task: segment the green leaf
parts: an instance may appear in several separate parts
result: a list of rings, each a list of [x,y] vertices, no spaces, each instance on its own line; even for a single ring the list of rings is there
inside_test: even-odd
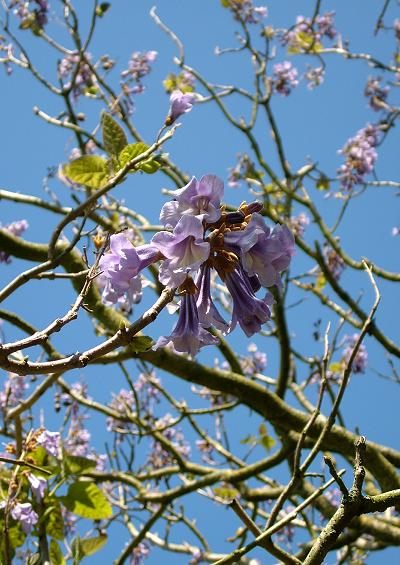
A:
[[[102,117],[102,122],[103,144],[106,151],[109,155],[117,157],[123,149],[128,143],[125,133],[121,127],[114,119],[110,114],[103,112]]]
[[[57,498],[53,497],[45,498],[45,504],[46,510],[45,514],[46,522],[45,526],[46,532],[51,537],[61,541],[64,539],[64,523],[61,511],[61,507],[59,502]]]
[[[64,165],[63,170],[64,175],[71,181],[91,188],[98,189],[105,185],[109,176],[109,168],[106,160],[101,157],[92,155],[86,155],[74,160],[68,164]]]
[[[84,556],[83,550],[81,544],[81,540],[79,536],[76,537],[76,538],[72,540],[71,546],[71,550],[73,559],[73,565],[77,565],[81,562],[85,555]]]
[[[50,560],[52,565],[65,565],[66,562],[63,555],[61,550],[57,542],[53,539],[51,539],[50,544],[49,550],[49,554]]]
[[[316,184],[316,188],[319,190],[324,191],[329,189],[330,187],[330,182],[328,178],[326,176],[322,175],[321,175],[317,181]]]
[[[257,440],[256,436],[252,435],[249,435],[240,441],[241,444],[245,444],[255,445],[257,444]]]
[[[79,481],[70,485],[66,496],[60,497],[60,499],[67,509],[79,516],[90,519],[97,520],[108,518],[112,516],[112,508],[110,504],[107,500],[104,494],[95,483],[87,481]]]
[[[74,474],[79,474],[89,469],[92,469],[96,467],[96,461],[84,457],[71,455],[64,453],[65,471],[67,475]]]
[[[267,435],[263,435],[262,437],[261,435],[260,441],[261,445],[267,450],[265,451],[270,451],[271,449],[275,444],[275,440],[271,437]]]
[[[323,289],[326,285],[327,282],[325,277],[323,273],[319,273],[317,277],[316,283],[315,285],[317,289]]]
[[[85,539],[81,539],[80,542],[81,548],[85,556],[88,556],[93,554],[100,550],[107,542],[108,538],[107,535],[99,535],[101,536]]]
[[[130,346],[136,354],[149,350],[152,347],[153,343],[153,339],[147,336],[134,336],[131,342],[130,341]]]
[[[25,533],[24,533],[19,525],[17,525],[9,528],[9,538],[10,544],[12,548],[16,548],[20,547],[24,544],[26,537]]]
[[[99,17],[103,17],[103,15],[107,12],[111,5],[109,2],[102,2],[101,4],[97,6],[96,11],[96,15]]]
[[[330,363],[328,369],[333,373],[340,373],[343,371],[343,367],[342,363],[339,362]]]
[[[122,167],[149,149],[149,146],[141,142],[139,142],[134,144],[128,145],[123,149],[119,155],[119,160],[121,168]],[[148,174],[151,174],[157,171],[162,165],[155,159],[157,158],[152,158],[140,162],[136,165],[134,169],[130,170],[131,174],[135,172],[139,169]]]
[[[215,495],[221,498],[228,499],[232,499],[236,498],[239,494],[239,491],[233,487],[226,486],[223,486],[219,487],[215,487],[213,490]]]

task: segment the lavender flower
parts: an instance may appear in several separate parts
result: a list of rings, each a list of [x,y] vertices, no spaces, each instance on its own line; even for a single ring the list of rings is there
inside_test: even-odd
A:
[[[171,201],[164,204],[160,214],[160,220],[165,227],[175,227],[183,215],[189,215],[194,216],[211,224],[217,222],[221,216],[220,206],[224,190],[224,186],[223,181],[214,175],[205,175],[198,182],[196,177],[192,177],[188,184],[182,188],[172,192],[175,198]]]
[[[74,100],[77,101],[81,95],[94,95],[97,91],[97,80],[90,67],[86,61],[82,59],[81,55],[77,54],[71,54],[61,60],[58,66],[58,72],[59,78],[63,81],[65,90],[71,89]],[[89,62],[91,59],[91,55],[86,52],[85,57]]]
[[[299,81],[297,80],[298,76],[298,72],[296,68],[293,67],[291,62],[287,61],[283,61],[285,62],[275,64],[273,68],[273,73],[272,82],[273,86],[277,92],[283,96],[287,96],[291,93],[292,89],[298,85]]]
[[[0,229],[3,229],[8,232],[15,237],[20,237],[29,226],[28,222],[25,220],[18,220],[4,226],[2,226],[0,222]],[[7,264],[11,263],[10,255],[4,250],[0,250],[0,263],[3,262]]]
[[[325,246],[323,252],[324,257],[326,265],[332,276],[335,280],[339,280],[342,274],[342,273],[346,266],[343,259],[334,249],[328,246]]]
[[[356,185],[364,183],[364,176],[374,170],[375,163],[377,159],[377,153],[375,148],[379,140],[379,131],[377,126],[368,124],[365,128],[359,130],[355,137],[348,140],[342,150],[338,151],[347,158],[345,162],[338,170],[338,175],[343,189],[350,190]]]
[[[304,233],[306,228],[310,223],[310,218],[306,213],[302,212],[295,216],[290,217],[290,226],[294,235],[300,238]]]
[[[11,509],[11,515],[16,521],[20,522],[22,528],[25,533],[29,534],[32,528],[38,521],[38,515],[33,509],[31,504],[27,502],[28,503],[16,503]]]
[[[134,548],[130,557],[130,565],[142,565],[143,561],[149,556],[150,552],[148,545],[142,542],[141,542]]]
[[[176,351],[196,355],[200,348],[206,345],[214,344],[218,344],[218,339],[213,336],[201,326],[197,309],[195,296],[190,292],[186,291],[181,300],[179,315],[178,321],[173,330],[171,335],[159,338],[153,349],[157,349],[166,345],[172,343]]]
[[[171,95],[170,98],[171,105],[169,113],[165,123],[167,126],[171,125],[182,115],[191,111],[192,107],[195,102],[195,95],[190,92],[184,94],[181,90],[174,90]]]
[[[57,458],[59,457],[60,449],[60,432],[51,432],[47,430],[44,430],[37,439],[37,444],[45,449],[48,454],[53,456]]]
[[[8,377],[4,384],[4,387],[2,391],[0,391],[0,408],[4,409],[15,406],[21,402],[28,387],[28,385],[24,376],[17,375],[12,373],[8,373]]]
[[[368,354],[365,345],[362,343],[353,361],[352,366],[352,371],[355,373],[364,373],[366,370],[368,362]],[[346,336],[345,338],[346,346],[343,351],[343,359],[344,363],[348,363],[352,354],[354,347],[357,342],[359,338],[359,334],[354,334],[351,336]]]
[[[236,20],[241,20],[248,24],[255,24],[260,23],[262,19],[266,18],[268,15],[268,9],[264,6],[253,6],[253,0],[226,0],[224,5],[230,8],[234,14]]]
[[[100,259],[99,266],[102,272],[98,279],[98,283],[103,289],[102,299],[105,304],[114,304],[118,302],[124,304],[130,304],[140,302],[142,289],[141,280],[139,274],[141,270],[148,266],[159,258],[159,254],[156,248],[149,245],[145,245],[135,248],[129,240],[126,231],[110,236],[110,251]]]
[[[190,274],[196,272],[201,265],[208,259],[210,252],[210,243],[204,240],[204,230],[202,222],[197,216],[183,215],[175,227],[172,233],[164,231],[155,234],[152,239],[152,243],[162,254],[165,258],[160,268],[159,275],[159,279],[163,284],[172,288],[181,285]]]
[[[260,214],[254,213],[245,229],[240,231],[233,231],[225,235],[225,241],[227,245],[231,247],[233,251],[238,250],[242,263],[244,269],[249,276],[257,276],[261,284],[265,287],[269,287],[275,285],[281,288],[282,284],[280,274],[283,270],[287,269],[294,251],[294,236],[286,226],[277,225],[271,230],[265,223],[263,218]]]
[[[126,107],[127,113],[133,113],[134,105],[132,95],[140,94],[144,92],[145,88],[143,82],[143,78],[151,72],[151,63],[153,63],[157,57],[157,51],[148,51],[146,52],[133,52],[128,64],[128,69],[122,71],[121,76],[122,80],[121,85],[123,97],[123,101]]]
[[[48,14],[49,8],[47,0],[12,0],[9,7],[14,7],[14,13],[21,21],[20,27],[23,29],[31,28],[34,33],[38,34],[41,29],[48,23]]]
[[[226,285],[231,295],[233,302],[233,313],[230,325],[230,332],[234,329],[238,323],[248,338],[260,330],[262,325],[270,319],[271,315],[270,306],[273,304],[274,300],[271,294],[267,293],[263,301],[255,296],[249,277],[240,267],[232,272],[227,274],[225,279]]]
[[[391,232],[393,237],[400,235],[400,227],[393,227]]]
[[[113,394],[112,400],[109,405],[113,410],[117,412],[123,416],[126,416],[131,407],[134,406],[135,402],[133,391],[124,389],[121,389],[117,395]],[[107,430],[120,433],[123,432],[128,431],[132,429],[132,423],[121,420],[111,417],[107,418]],[[118,439],[122,439],[123,435]]]
[[[47,486],[47,482],[43,477],[39,477],[30,473],[28,475],[28,480],[32,491],[35,496],[37,502],[39,502],[43,499],[45,490]]]
[[[226,333],[229,326],[219,313],[212,299],[211,292],[211,271],[210,266],[203,262],[195,282],[198,289],[198,292],[196,298],[196,302],[199,320],[202,325],[207,328],[213,326]]]
[[[390,89],[388,86],[381,87],[381,77],[369,77],[369,78],[364,91],[364,94],[369,101],[369,105],[374,111],[388,110],[387,99]]]
[[[332,41],[336,37],[337,32],[334,26],[334,18],[335,12],[331,11],[321,15],[317,15],[314,21],[301,15],[297,16],[295,24],[292,29],[284,33],[281,39],[282,45],[288,45],[289,51],[294,53],[311,50],[312,52],[319,51],[322,47],[321,40],[325,37]]]
[[[189,458],[191,451],[190,446],[185,439],[183,432],[179,429],[175,428],[173,424],[174,420],[171,414],[167,413],[165,416],[157,420],[154,425],[155,430],[160,429],[161,433],[173,446],[180,454],[183,458]],[[151,452],[147,461],[148,464],[151,468],[158,469],[162,468],[174,462],[173,456],[164,448],[160,442],[153,440],[151,446]]]

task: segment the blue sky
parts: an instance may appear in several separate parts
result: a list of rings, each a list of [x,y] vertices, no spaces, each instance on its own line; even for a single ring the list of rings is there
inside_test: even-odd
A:
[[[272,105],[284,140],[289,161],[294,168],[304,165],[310,156],[327,175],[333,176],[341,161],[338,149],[364,125],[378,118],[368,106],[362,92],[368,76],[378,74],[359,61],[349,62],[329,54],[326,80],[320,88],[310,92],[303,81],[289,98],[275,97]],[[44,197],[42,181],[48,169],[66,161],[74,141],[68,132],[46,124],[33,114],[33,105],[54,116],[61,110],[60,101],[17,68],[12,76],[0,75],[1,95],[0,118],[2,126],[0,187]],[[116,0],[98,26],[91,50],[94,60],[105,52],[118,63],[111,76],[115,84],[133,51],[157,50],[158,56],[152,74],[145,80],[147,91],[137,98],[133,122],[148,142],[154,138],[168,110],[168,98],[163,90],[162,81],[168,73],[176,70],[173,63],[176,48],[148,16],[153,1],[125,2]],[[186,61],[212,82],[251,87],[251,65],[243,54],[214,56],[215,46],[226,47],[235,45],[235,24],[217,0],[193,1],[163,0],[157,3],[158,14],[178,33],[186,47]],[[198,177],[211,172],[226,180],[238,152],[249,151],[245,143],[212,105],[200,105],[182,119],[182,126],[165,148],[182,169]],[[340,229],[341,241],[349,253],[357,259],[366,256],[390,270],[398,270],[399,240],[391,236],[391,227],[400,224],[399,206],[391,188],[373,188],[351,204],[351,210]],[[378,378],[372,370],[389,371],[382,349],[367,340],[371,368],[363,375],[354,377],[344,399],[343,410],[350,429],[357,427],[369,439],[392,445],[398,444],[396,385]],[[374,39],[373,29],[381,4],[354,0],[350,2],[323,2],[322,11],[336,10],[336,26],[353,51],[372,50],[377,57],[388,61],[394,50],[393,32],[382,32]],[[48,283],[40,281],[21,289],[3,305],[8,309],[23,312],[25,319],[40,328],[68,309],[73,296],[67,282]],[[166,177],[157,174],[149,177],[135,175],[115,190],[115,195],[155,222],[164,199],[160,188],[173,188]],[[321,317],[324,324],[330,317],[314,300],[308,300],[289,314],[295,347],[307,355],[320,354],[322,344],[312,341],[313,322]],[[0,214],[2,224],[25,216],[31,225],[25,237],[33,241],[46,242],[58,219],[49,213],[29,210],[2,200]],[[270,0],[267,25],[287,27],[293,24],[298,14],[311,15],[314,3],[309,1]],[[66,353],[89,346],[97,339],[92,335],[90,321],[81,314],[79,321],[67,327],[53,342]],[[396,342],[400,337],[397,321],[393,314],[393,304],[399,303],[394,283],[381,283],[383,297],[377,318],[379,323]],[[83,375],[99,399],[105,402],[122,383],[107,373],[107,369],[92,368],[68,378],[72,382]],[[377,167],[378,178],[399,180],[398,133],[393,131],[380,152]],[[36,38],[25,32],[22,38],[36,64],[49,79],[56,80],[56,57]],[[365,292],[364,305],[372,304],[373,294],[365,274],[345,272],[343,282],[350,292]],[[256,128],[261,147],[272,166],[277,163],[267,126],[260,122]],[[329,222],[335,217],[339,204],[334,198],[326,199],[309,185],[309,189]],[[277,351],[275,343],[256,337],[255,342],[269,355],[268,374],[274,375],[277,367]],[[223,549],[222,539],[232,533],[236,525],[235,519],[218,509],[224,521],[224,532],[214,531],[215,549]],[[207,522],[216,505],[192,496],[193,514],[199,513],[199,522]],[[100,104],[84,100],[79,103],[86,116],[91,129],[98,119]],[[25,265],[15,261],[11,266],[0,265],[0,278],[5,283]],[[69,203],[67,188],[53,179],[49,184],[65,205]],[[170,329],[171,318],[167,315],[149,332],[155,337]],[[226,201],[238,205],[244,197],[243,190],[226,188]],[[114,546],[109,545],[102,557],[106,562],[114,557],[125,540],[119,537]],[[170,388],[178,398],[190,394],[187,386],[174,379]],[[247,349],[248,341],[237,331],[231,343],[243,353]],[[50,395],[44,407],[46,422],[56,424]],[[307,264],[299,251],[293,262],[292,274],[300,272]],[[241,102],[233,99],[230,109],[237,115],[248,112]],[[187,558],[162,556],[164,563],[187,563]],[[295,56],[292,60],[302,73],[308,60]],[[79,3],[84,27],[88,20],[85,3]],[[60,39],[65,36],[62,27],[55,22],[54,33]],[[388,24],[399,14],[392,6],[387,15]],[[156,552],[146,561],[150,564],[159,562],[160,554]],[[100,447],[105,439],[94,434],[94,443]],[[281,49],[277,55],[276,62],[288,58]],[[229,423],[239,433],[241,422],[237,420]],[[316,233],[311,225],[308,238],[311,242]],[[368,563],[376,563],[379,557],[370,556]],[[212,362],[214,352],[203,357]],[[14,335],[7,327],[7,339]]]

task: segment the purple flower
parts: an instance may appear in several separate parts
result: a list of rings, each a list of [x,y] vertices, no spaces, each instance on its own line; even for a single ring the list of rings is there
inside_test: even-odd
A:
[[[297,80],[298,76],[298,72],[296,68],[293,67],[291,62],[287,61],[282,62],[284,63],[278,63],[274,65],[273,70],[273,75],[272,82],[274,87],[276,91],[283,96],[287,96],[291,93],[292,89],[298,85],[299,81]]]
[[[170,101],[171,105],[170,109],[169,114],[166,120],[166,125],[170,125],[174,123],[180,116],[191,111],[192,107],[195,102],[196,98],[194,94],[190,92],[184,94],[181,90],[174,90],[170,96]]]
[[[284,225],[277,225],[271,230],[265,223],[263,217],[255,212],[245,230],[233,231],[225,235],[225,242],[232,247],[233,251],[237,250],[240,254],[243,268],[249,276],[257,276],[261,284],[265,287],[275,286],[282,287],[280,273],[288,267],[292,256],[294,253],[294,237],[290,230]]]
[[[118,302],[131,304],[139,302],[141,298],[141,280],[139,275],[140,271],[155,261],[159,259],[159,255],[158,251],[154,246],[146,245],[135,248],[129,240],[126,231],[110,236],[110,251],[100,259],[99,268],[103,271],[98,278],[99,285],[103,287],[102,299],[105,304],[114,304]]]
[[[77,101],[81,95],[94,94],[97,88],[97,80],[90,67],[82,58],[79,54],[70,54],[61,60],[58,66],[58,75],[63,82],[65,90],[72,89],[73,100]],[[89,53],[85,53],[86,60],[91,61],[91,56]]]
[[[47,430],[44,430],[37,439],[37,444],[41,446],[45,449],[47,453],[57,458],[59,457],[60,447],[60,432],[51,432]]]
[[[208,264],[203,262],[195,282],[198,289],[196,300],[199,320],[202,325],[207,328],[213,326],[226,333],[228,329],[228,325],[219,313],[211,297],[211,287],[210,280],[211,270]]]
[[[150,550],[146,543],[141,542],[134,548],[132,553],[130,557],[130,565],[142,565],[143,561],[149,556],[150,552]]]
[[[199,218],[185,214],[179,221],[172,232],[161,231],[153,236],[152,243],[162,254],[165,258],[161,265],[159,273],[159,279],[161,283],[172,288],[180,286],[184,282],[188,275],[196,272],[202,263],[208,259],[210,252],[210,243],[204,240],[204,230],[202,222]]]
[[[221,216],[220,206],[224,191],[224,186],[223,181],[216,176],[210,174],[202,177],[199,182],[194,176],[186,186],[173,192],[175,198],[170,202],[165,203],[160,214],[160,221],[167,227],[175,227],[180,219],[184,215],[189,215],[196,216],[200,219],[209,223],[213,223],[219,220]]]
[[[328,269],[332,275],[335,280],[339,280],[342,273],[346,266],[341,256],[332,248],[328,246],[325,246],[323,252],[324,258]]]
[[[230,332],[239,324],[247,337],[251,337],[255,333],[260,331],[262,325],[270,319],[271,315],[270,307],[274,301],[273,296],[268,292],[263,300],[260,299],[255,296],[250,280],[246,273],[240,267],[231,272],[226,275],[225,282],[233,300],[233,309],[232,320],[230,326]]]
[[[326,37],[332,41],[337,35],[333,20],[335,12],[331,11],[321,15],[316,16],[313,27],[311,19],[301,15],[297,16],[295,26],[283,34],[281,41],[283,45],[288,45],[291,52],[308,51],[310,48],[317,52],[322,47],[321,42],[322,38]]]
[[[28,221],[24,220],[15,221],[11,223],[4,226],[0,225],[0,229],[3,229],[8,232],[15,237],[20,237],[29,226]],[[0,263],[3,262],[7,264],[11,263],[10,255],[6,251],[0,250]]]
[[[303,235],[306,228],[310,223],[310,219],[308,215],[306,213],[302,212],[296,216],[292,216],[290,219],[290,224],[292,231],[295,236],[300,237]]]
[[[0,408],[5,408],[14,406],[21,402],[28,387],[28,385],[26,382],[26,377],[17,375],[12,373],[8,373],[8,379],[5,381],[3,390],[0,393]]]
[[[197,309],[195,295],[186,291],[181,300],[179,315],[177,323],[174,328],[171,335],[159,338],[153,349],[157,349],[172,343],[176,351],[189,354],[194,356],[198,352],[200,348],[206,345],[217,344],[219,340],[213,336],[201,326]]]
[[[160,430],[160,432],[168,441],[172,443],[175,449],[179,452],[182,457],[187,458],[190,456],[191,451],[190,446],[186,440],[182,431],[174,427],[174,420],[171,414],[168,413],[153,424],[154,430]],[[166,450],[160,442],[153,440],[151,444],[151,452],[146,463],[153,469],[160,469],[173,463],[174,459],[170,452]]]
[[[379,140],[379,130],[377,126],[369,124],[366,127],[358,131],[355,137],[348,140],[343,148],[339,152],[347,158],[345,162],[338,170],[338,175],[343,189],[350,190],[357,184],[362,184],[364,181],[364,176],[374,170],[375,163],[377,159],[377,153],[375,148]]]
[[[45,490],[47,485],[47,481],[42,477],[39,477],[30,473],[29,475],[28,473],[28,480],[32,491],[36,498],[37,502],[39,502],[43,499]]]
[[[233,0],[228,7],[233,11],[236,20],[242,20],[246,23],[251,24],[256,24],[268,16],[268,9],[264,6],[253,6],[253,0]]]
[[[38,515],[33,509],[31,503],[16,503],[11,510],[11,516],[16,520],[20,522],[23,530],[26,534],[29,534],[32,528],[38,521]]]
[[[367,367],[368,361],[368,354],[365,345],[361,344],[352,364],[352,371],[355,373],[364,373]],[[347,364],[349,361],[353,351],[354,347],[357,342],[359,338],[359,334],[353,334],[355,335],[345,337],[346,345],[343,351],[343,361]]]

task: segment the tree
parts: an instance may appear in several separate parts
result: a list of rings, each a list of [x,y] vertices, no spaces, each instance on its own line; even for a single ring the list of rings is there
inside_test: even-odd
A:
[[[400,23],[390,0],[367,10],[363,30],[354,30],[353,6],[342,7],[337,15],[317,1],[298,16],[290,2],[268,10],[248,0],[222,0],[204,5],[172,3],[149,10],[145,2],[123,9],[117,4],[11,0],[2,2],[1,62],[6,72],[2,84],[12,93],[2,111],[9,130],[3,166],[2,219],[0,234],[2,343],[0,347],[1,387],[1,431],[5,447],[0,459],[0,547],[3,563],[78,563],[94,554],[104,562],[239,563],[372,563],[375,555],[390,559],[399,543],[400,453],[392,447],[399,348],[393,311],[395,284],[400,277],[392,257],[397,244],[392,191],[396,192],[395,126],[400,113],[395,99],[399,80]],[[126,65],[116,46],[134,24],[136,35],[128,40],[135,50]],[[235,32],[233,47],[217,47],[213,58],[206,55],[205,44],[231,41]],[[34,123],[25,118],[34,98]],[[41,188],[40,176],[44,166],[49,167]]]

